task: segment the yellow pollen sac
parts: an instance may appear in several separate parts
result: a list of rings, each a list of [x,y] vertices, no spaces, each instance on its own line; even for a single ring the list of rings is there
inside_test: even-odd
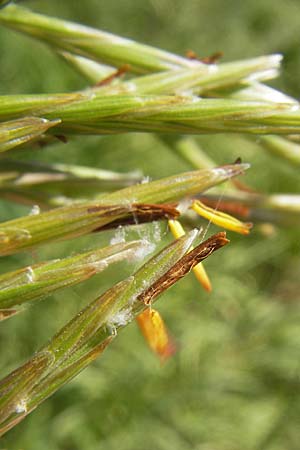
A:
[[[137,316],[137,321],[143,335],[152,351],[153,351],[161,358],[162,362],[175,353],[176,349],[174,342],[170,338],[165,324],[162,318],[158,312],[152,308],[148,308],[142,313]]]
[[[193,272],[196,278],[201,284],[206,291],[211,292],[212,290],[212,286],[209,278],[203,263],[200,262],[200,263],[196,265],[193,269]]]
[[[186,234],[180,222],[176,220],[169,220],[168,223],[170,230],[175,238],[176,240]]]
[[[194,274],[197,279],[201,284],[206,291],[210,292],[212,289],[211,283],[204,266],[201,262],[200,263],[196,265],[193,269]],[[180,222],[176,220],[169,220],[168,223],[170,230],[175,238],[177,239],[184,235],[186,233],[185,232]]]
[[[242,222],[234,217],[230,215],[220,211],[218,211],[207,206],[198,200],[193,202],[191,207],[197,214],[205,218],[216,225],[224,228],[244,235],[248,235],[252,227],[252,223],[248,223]]]

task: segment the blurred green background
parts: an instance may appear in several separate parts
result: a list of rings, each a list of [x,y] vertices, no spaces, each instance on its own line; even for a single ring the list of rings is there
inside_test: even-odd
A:
[[[2,439],[0,449],[33,450],[139,450],[188,450],[299,450],[300,384],[300,293],[299,228],[278,229],[269,237],[263,236],[258,226],[248,238],[230,234],[232,244],[208,259],[206,266],[213,283],[213,293],[209,295],[203,292],[192,276],[187,277],[163,296],[158,306],[178,344],[178,353],[163,366],[148,350],[135,324],[127,327],[101,358]],[[29,0],[21,3],[35,10],[97,27],[181,54],[191,48],[203,57],[219,50],[224,52],[224,61],[281,51],[285,56],[282,76],[272,84],[297,98],[300,93],[300,4],[298,0],[223,1],[219,0],[188,1],[168,0],[53,1]],[[57,162],[66,162],[123,171],[140,169],[152,179],[191,169],[152,135],[132,134],[120,136],[74,138],[66,145],[60,143],[36,152],[22,151],[17,158]],[[3,376],[26,359],[88,301],[136,268],[120,265],[86,283],[53,296],[14,318],[1,324],[0,332],[1,352],[0,369]],[[45,46],[9,30],[0,29],[0,94],[67,91],[84,87],[86,82]],[[202,145],[218,164],[230,162],[239,156],[253,165],[244,180],[254,188],[264,192],[299,192],[300,179],[298,170],[264,153],[256,142],[248,143],[236,136],[198,136]],[[68,255],[75,251],[109,243],[112,233],[108,233],[44,247],[32,253],[7,257],[0,261],[1,273],[36,261]],[[29,213],[29,208],[0,200],[1,221]],[[150,225],[141,229],[139,233],[153,233]],[[166,233],[166,225],[161,225],[162,238]]]

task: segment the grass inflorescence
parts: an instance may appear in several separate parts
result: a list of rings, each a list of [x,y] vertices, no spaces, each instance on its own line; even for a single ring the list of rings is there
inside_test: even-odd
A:
[[[291,96],[268,86],[265,82],[278,76],[281,66],[282,55],[274,54],[228,62],[218,62],[214,57],[200,58],[193,52],[181,56],[103,31],[36,13],[17,5],[1,1],[0,24],[43,42],[73,69],[85,77],[90,86],[71,92],[0,95],[0,196],[8,201],[30,205],[32,214],[0,221],[0,256],[5,257],[43,248],[64,241],[77,242],[80,236],[92,237],[116,229],[117,233],[108,245],[78,252],[58,259],[47,259],[7,271],[0,276],[0,321],[11,318],[7,323],[13,322],[14,316],[35,302],[67,287],[83,283],[97,275],[112,263],[133,261],[140,266],[84,307],[26,362],[10,373],[0,383],[0,434],[4,434],[20,422],[39,405],[96,359],[116,337],[120,330],[136,318],[152,350],[164,360],[175,352],[176,348],[159,313],[151,308],[156,298],[192,270],[208,292],[213,286],[201,262],[229,242],[224,232],[206,236],[211,224],[245,235],[260,222],[265,235],[276,233],[276,226],[300,225],[300,196],[290,192],[265,194],[236,179],[251,167],[239,159],[234,163],[216,164],[192,135],[228,134],[243,135],[240,139],[248,143],[260,136],[259,146],[294,167],[299,166],[300,156],[298,138],[300,127],[299,102]],[[78,136],[127,134],[132,132],[152,133],[157,144],[167,146],[172,153],[194,170],[152,180],[144,180],[140,171],[120,172],[107,170],[82,164],[26,160],[27,151],[31,150],[30,159],[42,149],[44,154],[59,142],[64,142],[67,150]],[[160,222],[169,227],[176,238],[170,243],[160,242]],[[199,236],[200,219],[197,214],[206,219],[204,232]],[[150,224],[155,229],[152,236],[142,231]],[[127,240],[134,230],[138,230],[139,239]],[[218,186],[226,181],[227,187]],[[128,156],[124,148],[123,159]]]

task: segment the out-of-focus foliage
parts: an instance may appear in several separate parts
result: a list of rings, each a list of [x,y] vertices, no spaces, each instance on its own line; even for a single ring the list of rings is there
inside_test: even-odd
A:
[[[48,401],[14,430],[7,434],[1,443],[2,448],[32,450],[57,449],[116,450],[154,449],[245,450],[297,450],[299,445],[299,317],[299,279],[300,275],[299,232],[296,228],[273,229],[257,226],[248,238],[231,236],[231,245],[208,261],[206,266],[212,275],[213,291],[210,295],[202,292],[194,279],[189,277],[167,293],[161,309],[179,347],[178,353],[162,367],[148,351],[134,325],[125,330],[101,359]],[[298,1],[228,1],[212,0],[183,2],[178,0],[106,1],[89,0],[85,2],[28,0],[22,3],[36,10],[97,27],[181,54],[191,48],[203,57],[221,49],[225,61],[277,52],[285,54],[284,70],[280,81],[272,84],[297,98],[299,94],[300,55],[299,51],[300,5]],[[38,158],[46,162],[78,164],[125,172],[138,168],[151,177],[167,176],[191,168],[150,134],[101,137],[81,137],[70,141],[67,147],[60,142],[39,152]],[[121,267],[108,269],[105,277],[98,275],[83,285],[69,289],[55,296],[54,301],[41,303],[23,314],[1,324],[1,373],[5,374],[27,358],[86,303],[133,270]],[[44,46],[12,31],[0,29],[0,94],[68,91],[84,87],[88,83]],[[219,164],[231,162],[239,156],[253,164],[245,179],[253,188],[270,193],[299,191],[299,171],[264,152],[257,144],[237,137],[220,135],[197,138],[208,154]],[[34,253],[12,256],[0,260],[1,273],[39,261],[64,256],[91,246],[108,244],[113,232],[106,233],[41,248]],[[1,222],[30,212],[28,208],[1,201]],[[140,235],[157,232],[150,224],[139,230]],[[20,150],[19,159],[29,159],[30,151]],[[160,229],[162,237],[166,230],[163,224]]]

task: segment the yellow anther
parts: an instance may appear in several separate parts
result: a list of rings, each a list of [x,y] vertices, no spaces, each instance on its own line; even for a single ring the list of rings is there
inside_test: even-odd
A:
[[[212,290],[212,286],[210,280],[203,264],[203,263],[200,262],[200,263],[196,265],[193,269],[193,272],[198,281],[200,282],[203,287],[206,291],[211,292]]]
[[[193,269],[193,271],[197,279],[201,284],[205,290],[209,292],[213,289],[212,288],[209,278],[202,262],[198,263]],[[177,239],[184,235],[186,233],[185,232],[180,222],[176,220],[169,220],[168,223],[170,230],[175,238]]]
[[[229,230],[234,231],[241,234],[247,235],[252,227],[252,223],[248,223],[242,222],[234,217],[230,215],[220,211],[218,211],[207,206],[198,200],[193,202],[191,207],[197,214],[207,219],[214,224]]]
[[[175,345],[171,339],[169,335],[165,324],[162,318],[158,312],[152,308],[148,308],[142,313],[137,316],[137,321],[142,333],[148,344],[151,349],[163,360],[171,356],[176,350]]]
[[[180,222],[176,220],[170,219],[168,222],[168,223],[170,230],[175,238],[176,240],[186,234]]]

